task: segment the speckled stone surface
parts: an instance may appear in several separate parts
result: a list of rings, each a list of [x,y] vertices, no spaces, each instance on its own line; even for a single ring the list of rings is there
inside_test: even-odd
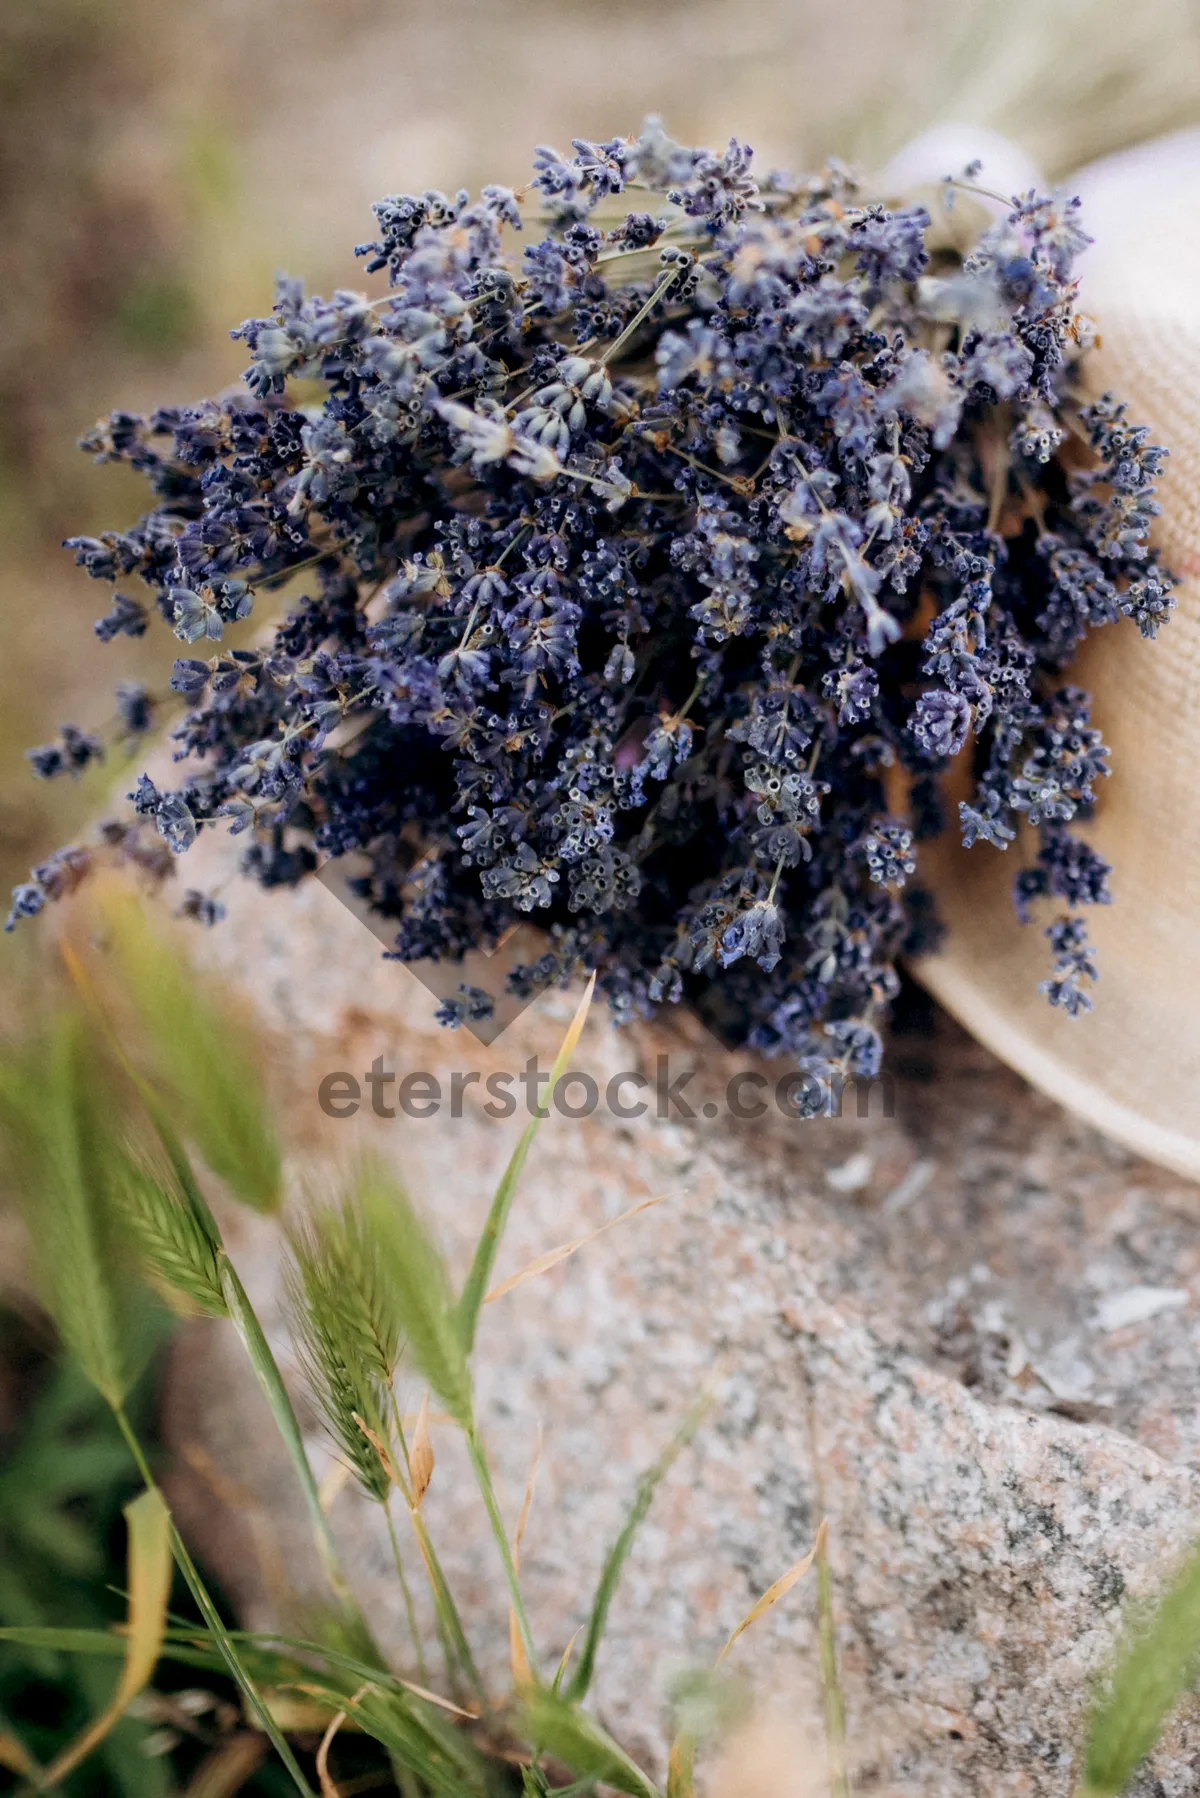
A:
[[[1071,1793],[1090,1678],[1103,1663],[1124,1595],[1151,1592],[1200,1525],[1200,1191],[1118,1150],[1031,1091],[942,1017],[893,1043],[894,1107],[801,1125],[777,1114],[739,1123],[722,1102],[729,1077],[758,1065],[726,1055],[688,1019],[622,1036],[594,1015],[575,1062],[603,1087],[617,1071],[699,1070],[685,1090],[694,1119],[550,1118],[534,1146],[497,1273],[502,1277],[653,1193],[673,1195],[486,1310],[479,1351],[479,1400],[504,1505],[515,1520],[539,1421],[545,1448],[522,1560],[537,1640],[551,1663],[580,1623],[595,1576],[637,1479],[707,1383],[718,1404],[661,1489],[625,1575],[602,1656],[594,1699],[607,1724],[632,1747],[661,1760],[666,1689],[674,1672],[710,1660],[755,1597],[810,1546],[819,1516],[828,1516],[850,1734],[862,1792],[1004,1798]],[[304,894],[264,896],[238,885],[229,922],[195,944],[205,963],[226,975],[265,1037],[294,1148],[293,1181],[325,1186],[366,1145],[391,1156],[461,1268],[523,1118],[488,1117],[486,1075],[551,1061],[573,1001],[546,996],[488,1049],[432,1024],[430,998],[317,883]],[[267,1618],[282,1580],[311,1577],[289,1477],[224,1326],[202,1323],[184,1332],[165,1394],[184,1519],[248,1617]],[[507,1616],[477,1503],[448,1428],[440,1428],[426,1514],[489,1665],[504,1673]],[[744,1672],[804,1720],[817,1715],[815,1587],[803,1581],[734,1650]],[[378,1055],[389,1070],[482,1076],[461,1088],[460,1116],[373,1118],[330,1121],[317,1103],[321,1078],[342,1069],[361,1078]],[[332,1506],[355,1581],[401,1653],[401,1614],[379,1518],[349,1489]],[[275,1338],[283,1344],[275,1228],[241,1214],[228,1220],[235,1253]],[[1200,1721],[1182,1717],[1137,1789],[1171,1798],[1200,1790]],[[313,1418],[313,1455],[326,1473],[330,1453]]]

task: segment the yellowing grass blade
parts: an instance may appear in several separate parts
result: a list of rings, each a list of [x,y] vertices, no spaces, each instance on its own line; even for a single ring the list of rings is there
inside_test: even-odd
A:
[[[822,1520],[812,1549],[773,1583],[760,1597],[734,1629],[717,1658],[716,1666],[721,1665],[739,1637],[769,1610],[810,1570],[823,1548],[827,1529],[826,1521]]]
[[[318,1491],[320,1506],[326,1517],[330,1516],[333,1506],[340,1494],[353,1479],[353,1470],[346,1461],[336,1460],[331,1462],[329,1467],[319,1482]]]
[[[147,1489],[124,1510],[128,1532],[128,1572],[129,1594],[126,1655],[118,1685],[106,1709],[47,1767],[39,1783],[49,1787],[59,1783],[92,1752],[120,1720],[129,1704],[150,1680],[162,1649],[171,1579],[171,1556],[169,1518],[162,1496],[155,1490]]]
[[[458,1322],[465,1350],[469,1354],[473,1346],[479,1317],[501,1237],[515,1193],[517,1183],[539,1123],[548,1115],[556,1087],[568,1068],[582,1033],[594,992],[596,977],[593,972],[552,1068],[544,1108],[536,1113],[524,1130],[496,1191],[458,1306]]]
[[[531,1509],[543,1442],[543,1430],[539,1421],[522,1506],[513,1540],[513,1555],[514,1563],[518,1571],[520,1566],[520,1553]]]
[[[233,1798],[259,1766],[265,1757],[266,1745],[261,1736],[246,1731],[233,1735],[216,1748],[202,1763],[184,1792],[183,1798]]]
[[[515,1609],[510,1604],[509,1615],[510,1659],[514,1690],[522,1696],[532,1689],[533,1677]],[[542,1428],[539,1422],[521,1510],[513,1540],[512,1553],[514,1571],[519,1573],[521,1548],[532,1504],[542,1445]]]
[[[374,1449],[389,1481],[401,1491],[407,1502],[411,1503],[411,1498],[406,1486],[401,1479],[387,1447],[380,1436],[368,1426],[356,1411],[352,1416],[355,1423]]]
[[[333,1739],[346,1720],[347,1710],[341,1709],[333,1716],[324,1732],[316,1754],[315,1763],[322,1798],[342,1798],[339,1789],[328,1772],[328,1756]]]
[[[559,1245],[533,1261],[517,1273],[500,1282],[487,1293],[484,1303],[490,1303],[510,1292],[528,1280],[547,1272],[605,1233],[642,1212],[656,1206],[671,1194],[660,1194],[643,1200],[592,1231]]]
[[[520,1696],[527,1696],[533,1689],[533,1674],[521,1635],[518,1618],[514,1609],[510,1604],[509,1617],[510,1666],[514,1691]]]
[[[556,1694],[560,1689],[568,1668],[573,1651],[583,1631],[584,1626],[580,1626],[574,1633],[564,1649],[552,1683],[552,1689]]]
[[[480,1715],[479,1709],[465,1709],[421,1684],[397,1677],[396,1683],[427,1702],[458,1718],[477,1723]]]
[[[39,1776],[37,1764],[21,1742],[9,1732],[0,1731],[0,1766],[36,1784]]]
[[[694,1760],[695,1742],[693,1737],[685,1732],[680,1732],[672,1743],[669,1755],[667,1777],[667,1798],[694,1798]]]
[[[409,1450],[409,1473],[412,1489],[412,1503],[419,1507],[430,1484],[435,1466],[435,1459],[429,1430],[428,1411],[428,1394],[426,1393],[421,1405]]]

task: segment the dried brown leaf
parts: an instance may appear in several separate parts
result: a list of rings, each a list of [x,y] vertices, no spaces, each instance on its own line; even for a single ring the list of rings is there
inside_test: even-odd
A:
[[[689,1734],[682,1732],[675,1737],[669,1752],[667,1782],[667,1798],[694,1798],[694,1738]]]
[[[341,1798],[340,1790],[328,1772],[328,1754],[333,1741],[346,1719],[347,1711],[344,1709],[337,1712],[331,1719],[323,1735],[317,1751],[315,1762],[322,1798]]]
[[[733,1630],[717,1659],[718,1667],[723,1662],[738,1638],[770,1609],[810,1570],[823,1548],[827,1530],[827,1522],[823,1519],[819,1526],[813,1548],[782,1575],[765,1591]]]
[[[150,1487],[124,1508],[128,1532],[128,1610],[125,1660],[115,1691],[103,1711],[59,1754],[40,1776],[40,1783],[53,1788],[88,1757],[120,1721],[128,1705],[147,1685],[161,1655],[171,1578],[170,1517],[160,1491]]]
[[[543,1429],[539,1420],[521,1509],[513,1541],[513,1557],[515,1569],[520,1570],[520,1552],[531,1509],[543,1442]]]
[[[509,1618],[510,1660],[514,1690],[522,1696],[532,1690],[533,1678],[515,1610],[510,1604]],[[513,1540],[512,1549],[514,1570],[519,1573],[521,1548],[531,1508],[542,1445],[542,1428],[539,1422],[521,1510]]]
[[[417,1683],[398,1677],[396,1683],[428,1702],[446,1711],[452,1715],[468,1721],[477,1722],[480,1714],[478,1709],[465,1709],[426,1687]]]
[[[353,1470],[345,1460],[337,1459],[331,1462],[320,1482],[318,1489],[319,1499],[322,1511],[328,1518],[339,1495],[353,1479]]]
[[[265,1757],[267,1746],[262,1736],[243,1730],[220,1743],[203,1761],[184,1792],[184,1798],[233,1798],[259,1766]]]
[[[412,1504],[419,1509],[431,1481],[435,1465],[435,1461],[429,1429],[428,1414],[428,1393],[421,1404],[409,1449],[409,1474],[412,1492]]]
[[[37,1764],[16,1736],[8,1732],[0,1732],[0,1766],[16,1774],[20,1777],[36,1781],[38,1773]]]
[[[389,1480],[403,1492],[405,1487],[399,1476],[387,1447],[380,1438],[357,1413],[353,1413],[353,1420],[375,1450]]]
[[[580,1626],[569,1640],[563,1652],[554,1679],[553,1684],[555,1691],[559,1688],[565,1675],[572,1653],[579,1638],[584,1632],[584,1626]]]
[[[533,1689],[533,1676],[521,1634],[518,1620],[514,1609],[510,1604],[509,1616],[510,1667],[514,1691],[520,1696],[527,1696]]]
[[[560,1245],[537,1258],[517,1273],[500,1282],[487,1293],[484,1303],[490,1303],[508,1293],[525,1282],[548,1271],[609,1230],[662,1202],[672,1194],[659,1194],[644,1200],[594,1230]]]

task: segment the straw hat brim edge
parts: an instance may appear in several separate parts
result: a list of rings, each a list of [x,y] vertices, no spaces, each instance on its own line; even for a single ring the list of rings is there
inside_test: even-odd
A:
[[[972,971],[944,952],[911,960],[907,965],[912,976],[968,1033],[1040,1091],[1121,1145],[1185,1178],[1200,1182],[1200,1138],[1151,1122],[1130,1107],[1122,1104],[1091,1080],[1072,1072],[1056,1055],[1047,1051],[977,984]],[[1076,1027],[1087,1030],[1089,1019],[1082,1018]]]

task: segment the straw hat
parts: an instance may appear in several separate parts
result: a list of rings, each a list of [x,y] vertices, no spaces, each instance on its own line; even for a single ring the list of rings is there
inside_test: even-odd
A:
[[[1093,391],[1111,388],[1172,452],[1158,492],[1163,508],[1158,539],[1167,564],[1179,575],[1178,609],[1155,642],[1144,641],[1128,619],[1103,629],[1088,640],[1067,677],[1093,694],[1095,721],[1112,751],[1113,775],[1103,783],[1088,839],[1113,865],[1113,903],[1086,915],[1101,965],[1093,1012],[1075,1020],[1051,1008],[1036,988],[1048,971],[1048,946],[1038,922],[1017,923],[1010,894],[1021,844],[1003,854],[983,843],[966,852],[950,833],[922,857],[922,869],[948,931],[942,951],[917,963],[916,977],[973,1035],[1035,1085],[1117,1140],[1180,1174],[1200,1179],[1200,130],[1183,132],[1089,166],[1067,184],[1082,199],[1084,224],[1096,240],[1081,264],[1083,307],[1099,326],[1103,346],[1084,365]]]

